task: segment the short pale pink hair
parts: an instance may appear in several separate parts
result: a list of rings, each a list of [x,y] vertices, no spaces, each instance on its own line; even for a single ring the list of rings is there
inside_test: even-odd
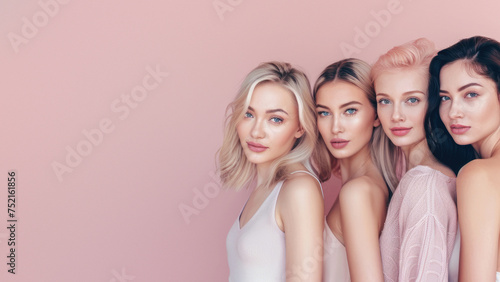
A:
[[[372,82],[375,82],[379,75],[388,71],[398,71],[406,69],[422,69],[422,74],[429,78],[429,66],[432,59],[437,53],[433,42],[425,38],[420,38],[418,39],[393,48],[381,56],[379,58],[372,67],[371,72],[371,78]]]
[[[435,44],[426,38],[421,38],[393,48],[381,56],[372,67],[370,75],[376,92],[377,92],[376,81],[381,74],[387,72],[396,72],[404,70],[415,70],[417,75],[420,74],[428,80],[430,79],[429,68],[432,59],[436,54]],[[377,166],[381,172],[389,188],[394,191],[399,183],[399,175],[398,171],[403,163],[404,157],[401,148],[397,147],[393,144],[385,133],[382,133],[378,139],[373,139],[372,152]]]

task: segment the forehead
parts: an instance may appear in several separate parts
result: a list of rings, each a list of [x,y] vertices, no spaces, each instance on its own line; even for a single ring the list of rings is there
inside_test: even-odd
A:
[[[351,83],[343,81],[331,81],[333,82],[328,82],[322,86],[321,86],[316,95],[316,103],[318,104],[325,105],[331,107],[337,107],[349,102],[355,101],[364,104],[370,104],[367,95],[363,90]]]
[[[420,91],[427,94],[428,82],[428,74],[422,70],[416,69],[404,69],[402,70],[392,71],[383,73],[378,76],[374,83],[375,91],[377,94],[382,93],[392,96],[393,95],[399,95],[411,91]]]
[[[286,109],[296,109],[297,105],[294,94],[289,90],[283,86],[276,83],[270,82],[262,82],[257,85],[254,90],[251,97],[249,106],[250,106],[256,110],[279,109],[277,108]]]
[[[471,83],[488,84],[488,82],[495,83],[489,78],[481,75],[476,72],[471,65],[463,60],[459,60],[446,65],[442,67],[440,74],[440,83],[441,89],[456,88]],[[456,89],[449,89],[454,90]]]

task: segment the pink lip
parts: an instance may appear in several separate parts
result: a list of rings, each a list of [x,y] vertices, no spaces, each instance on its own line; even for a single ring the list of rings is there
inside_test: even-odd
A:
[[[391,130],[391,131],[394,135],[399,136],[404,136],[409,133],[412,128],[400,127],[394,127],[389,129]]]
[[[333,148],[337,149],[341,149],[345,147],[349,142],[349,141],[344,139],[338,138],[333,138],[332,140],[331,138],[330,144],[331,144]]]
[[[262,145],[258,143],[252,142],[247,142],[248,147],[251,151],[256,152],[261,152],[265,151],[268,147]]]
[[[450,126],[451,131],[453,134],[457,134],[460,135],[465,133],[472,127],[459,124],[454,124]]]

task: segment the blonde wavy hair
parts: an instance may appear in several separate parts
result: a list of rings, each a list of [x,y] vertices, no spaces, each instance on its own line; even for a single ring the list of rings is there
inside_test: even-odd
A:
[[[320,88],[328,82],[342,81],[350,83],[359,88],[363,91],[373,107],[376,111],[376,99],[370,78],[370,65],[367,63],[361,60],[353,58],[349,58],[334,63],[326,67],[320,75],[315,84],[313,92],[314,101],[316,102],[316,96]],[[339,175],[339,166],[338,161],[329,151],[321,135],[318,135],[317,143],[313,155],[314,164],[317,166],[319,176],[322,181],[326,181],[331,177],[332,173]],[[374,129],[370,142],[373,145],[372,139],[379,139],[383,131],[380,125]],[[371,153],[372,160],[374,160],[373,150],[372,148]]]
[[[256,165],[252,163],[246,158],[237,133],[237,127],[247,110],[255,88],[259,84],[265,82],[275,83],[287,89],[294,95],[298,108],[299,123],[304,132],[302,136],[296,140],[292,150],[287,154],[277,159],[271,164],[269,177],[262,182],[263,187],[269,187],[274,183],[287,179],[291,171],[290,166],[297,163],[303,164],[310,172],[315,173],[310,160],[318,134],[316,124],[315,109],[310,90],[310,84],[305,74],[301,71],[284,62],[269,62],[261,64],[247,75],[242,84],[236,97],[227,107],[223,143],[218,152],[218,170],[223,186],[227,188],[233,188],[238,190],[249,185],[256,178]]]
[[[372,67],[371,74],[371,78],[376,90],[376,80],[382,73],[389,72],[394,72],[411,69],[422,75],[428,80],[430,76],[429,71],[429,66],[432,59],[436,54],[435,44],[426,38],[420,38],[418,39],[393,48],[379,58]],[[373,144],[373,152],[376,156],[376,163],[390,189],[394,191],[399,183],[399,172],[404,170],[404,156],[400,148],[394,145],[387,135],[382,131],[380,138],[374,139]]]

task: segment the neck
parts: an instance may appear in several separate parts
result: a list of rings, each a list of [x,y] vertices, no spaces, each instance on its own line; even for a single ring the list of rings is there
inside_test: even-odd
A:
[[[428,146],[426,139],[424,139],[414,144],[402,147],[401,148],[405,157],[406,166],[406,170],[409,170],[419,165],[427,165],[435,160],[433,155]]]
[[[270,167],[270,164],[259,164],[256,166],[257,172],[257,187],[261,187],[263,185],[264,181],[268,179]]]
[[[472,145],[474,149],[480,156],[480,158],[484,158],[484,159],[492,157],[496,152],[500,150],[500,126],[497,130],[490,135],[484,139],[477,142],[473,144]]]
[[[352,179],[362,175],[366,174],[368,167],[372,165],[372,162],[370,154],[369,143],[358,152],[352,156],[344,159],[340,159],[339,161],[342,184],[344,184]]]

